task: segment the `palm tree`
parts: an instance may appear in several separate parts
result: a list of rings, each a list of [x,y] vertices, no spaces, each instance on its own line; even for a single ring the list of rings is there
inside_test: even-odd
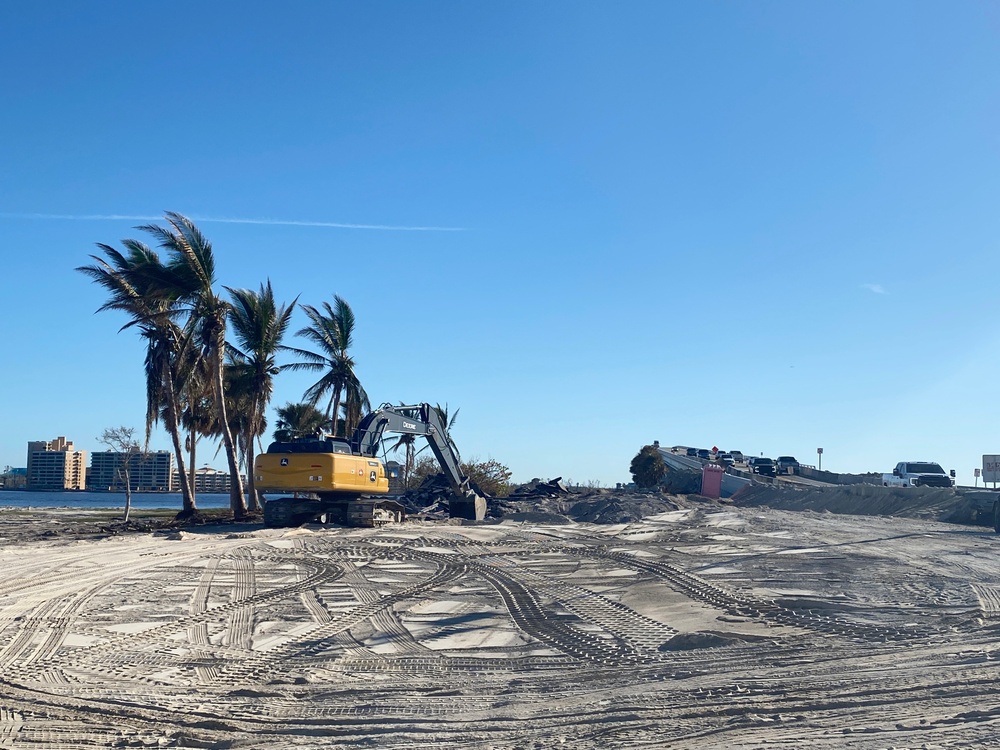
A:
[[[352,435],[366,413],[371,412],[371,405],[367,395],[356,379],[352,382],[348,382],[345,391],[345,396],[343,409],[344,415],[344,436],[348,437]]]
[[[355,362],[347,353],[353,343],[352,337],[355,324],[355,317],[348,303],[339,296],[335,296],[335,307],[324,301],[322,310],[305,304],[301,307],[311,322],[309,326],[302,328],[296,335],[304,337],[317,347],[317,352],[291,347],[287,350],[302,357],[306,360],[285,365],[282,369],[324,371],[320,379],[306,390],[304,395],[306,399],[315,404],[325,397],[329,397],[326,415],[332,426],[335,435],[339,434],[339,421],[342,398],[345,394],[349,402],[353,401],[359,411],[371,409],[369,399],[354,371]],[[349,421],[345,419],[345,430]]]
[[[403,478],[403,487],[409,489],[410,480],[415,462],[415,450],[416,434],[399,434],[392,445],[388,446],[388,451],[395,452],[401,449],[404,451]]]
[[[184,455],[180,438],[180,408],[178,394],[181,378],[178,365],[182,348],[182,330],[172,321],[169,300],[151,293],[148,277],[162,273],[163,267],[157,253],[137,240],[122,240],[125,254],[102,242],[97,245],[104,253],[107,259],[91,254],[95,264],[76,268],[110,293],[109,299],[97,311],[111,310],[125,312],[131,318],[119,331],[136,326],[146,343],[144,366],[147,402],[144,444],[148,447],[152,426],[162,418],[173,444],[179,472],[183,506],[182,515],[192,515],[198,511],[185,469]]]
[[[295,403],[287,402],[284,406],[276,409],[277,416],[276,429],[273,436],[276,441],[287,441],[294,437],[315,434],[329,426],[324,414],[317,409],[313,404],[306,402]]]
[[[401,449],[404,451],[403,478],[403,487],[409,488],[415,465],[415,461],[416,455],[427,448],[426,443],[418,452],[416,449],[416,439],[417,435],[412,433],[401,433],[395,438],[395,442],[387,447],[388,451],[395,452]],[[412,410],[413,420],[420,420],[417,410]],[[400,402],[399,406],[404,406],[404,402]]]
[[[275,358],[282,347],[281,342],[286,333],[296,301],[288,305],[277,306],[270,280],[256,292],[244,289],[228,289],[232,299],[232,312],[230,318],[235,343],[228,346],[231,376],[245,400],[241,443],[247,467],[249,501],[252,509],[260,509],[253,476],[254,440],[263,434],[265,426],[265,412],[273,394],[275,376],[280,370]]]
[[[438,403],[433,407],[439,416],[448,433],[448,441],[456,454],[458,453],[457,446],[452,437],[452,431],[461,408],[455,410],[453,415],[449,415],[448,403],[443,407]]]
[[[221,433],[231,476],[230,506],[235,518],[240,519],[246,515],[246,507],[236,448],[227,412],[223,378],[226,328],[229,305],[215,293],[215,260],[211,244],[189,218],[168,211],[165,215],[169,227],[146,225],[139,228],[158,239],[161,247],[171,255],[167,264],[150,269],[146,279],[153,294],[172,303],[174,313],[187,315],[184,327],[185,344],[193,346],[207,364],[213,384],[216,423]]]
[[[449,415],[449,410],[447,402],[443,408],[439,403],[432,407],[440,419],[446,430],[448,443],[449,443],[456,456],[460,454],[452,436],[452,432],[459,413],[461,409],[457,409],[453,414]],[[411,470],[415,461],[415,457],[421,453],[429,447],[429,443],[425,445],[411,457],[408,456],[408,460]],[[412,450],[412,440],[409,449]]]

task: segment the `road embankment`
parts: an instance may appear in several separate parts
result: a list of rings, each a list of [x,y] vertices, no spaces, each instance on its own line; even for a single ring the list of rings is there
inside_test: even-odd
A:
[[[992,524],[992,501],[996,494],[988,491],[964,491],[951,488],[904,488],[860,484],[856,485],[821,487],[796,487],[772,485],[755,485],[744,489],[732,498],[732,504],[742,507],[768,507],[787,510],[807,510],[856,515],[890,516],[969,524]]]

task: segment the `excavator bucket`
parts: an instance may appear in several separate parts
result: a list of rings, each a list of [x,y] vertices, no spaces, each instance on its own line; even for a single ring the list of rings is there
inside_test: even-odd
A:
[[[465,495],[461,497],[457,496],[452,497],[449,502],[450,514],[451,518],[458,518],[470,520],[481,521],[485,519],[486,513],[486,499],[472,490],[468,490]]]

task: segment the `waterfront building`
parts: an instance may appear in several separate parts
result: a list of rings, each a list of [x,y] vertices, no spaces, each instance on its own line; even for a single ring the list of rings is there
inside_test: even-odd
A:
[[[196,495],[200,493],[229,493],[231,488],[231,480],[228,472],[206,466],[196,470],[195,475],[195,491]],[[172,474],[175,488],[180,488],[180,479],[178,470],[174,470]],[[246,481],[244,477],[244,487]]]
[[[86,451],[76,451],[72,442],[61,436],[52,441],[32,441],[27,444],[27,489],[32,490],[83,490],[86,486]]]
[[[168,451],[129,454],[111,451],[99,451],[91,453],[91,462],[87,484],[91,490],[125,491],[125,464],[128,459],[129,482],[132,491],[167,492],[173,491],[173,454]]]
[[[27,481],[27,468],[19,467],[21,468],[12,468],[7,472],[0,476],[0,485],[4,489],[26,489]]]

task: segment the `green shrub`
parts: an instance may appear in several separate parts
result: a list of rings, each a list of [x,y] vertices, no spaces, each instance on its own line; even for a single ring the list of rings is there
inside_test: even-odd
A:
[[[632,460],[630,468],[634,483],[641,488],[650,488],[658,486],[663,480],[667,473],[667,467],[657,448],[651,445],[645,445]]]

